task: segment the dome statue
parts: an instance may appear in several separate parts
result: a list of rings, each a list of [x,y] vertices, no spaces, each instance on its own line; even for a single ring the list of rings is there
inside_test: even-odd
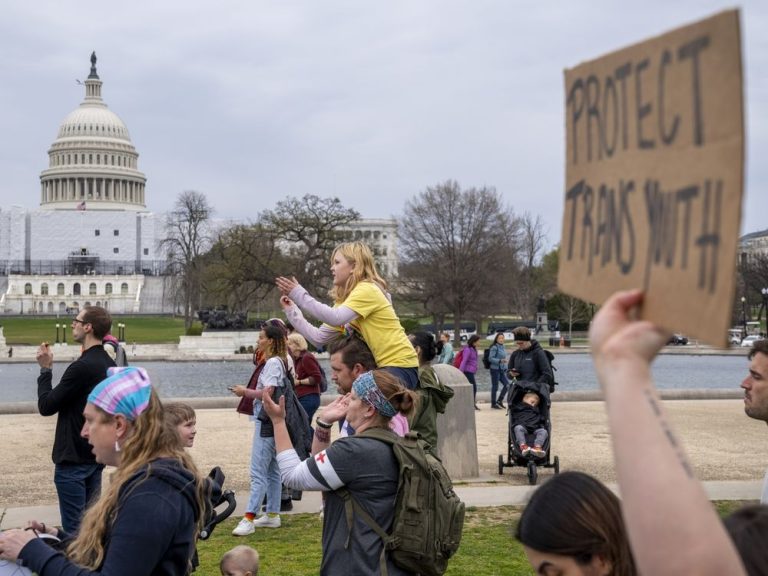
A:
[[[137,169],[138,154],[131,141],[128,129],[116,113],[109,110],[101,95],[102,84],[96,69],[96,55],[94,51],[90,57],[91,64],[90,73],[85,82],[85,98],[79,107],[66,116],[60,126],[57,137],[48,151],[49,167],[41,172],[41,208],[56,210],[146,210],[145,197],[146,176]]]

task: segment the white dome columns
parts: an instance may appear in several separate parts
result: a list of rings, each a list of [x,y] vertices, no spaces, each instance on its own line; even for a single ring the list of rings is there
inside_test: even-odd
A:
[[[96,71],[96,56],[94,52],[91,56],[91,67],[89,77],[84,81],[85,97],[78,108],[69,114],[60,126],[57,138],[48,151],[49,167],[41,172],[41,208],[48,210],[71,210],[76,209],[146,211],[145,189],[146,177],[138,168],[138,154],[130,139],[128,131],[121,119],[109,109],[102,99],[101,91],[102,83]]]
[[[42,179],[41,204],[48,204],[47,208],[60,209],[70,209],[77,208],[80,203],[85,201],[87,209],[143,209],[145,205],[145,183],[139,179],[86,176],[76,176],[70,177],[52,176]]]

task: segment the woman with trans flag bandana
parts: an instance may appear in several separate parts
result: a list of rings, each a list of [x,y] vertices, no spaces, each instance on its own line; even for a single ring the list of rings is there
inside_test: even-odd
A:
[[[201,526],[203,494],[203,482],[191,458],[180,444],[175,430],[164,418],[162,405],[145,370],[138,367],[109,368],[107,378],[92,390],[84,411],[85,424],[81,433],[91,446],[97,462],[116,467],[109,486],[85,513],[78,534],[70,535],[39,522],[31,521],[28,530],[9,530],[0,534],[0,558],[22,562],[40,576],[80,576],[103,573],[112,576],[178,575],[188,573],[197,535]],[[64,552],[52,548],[36,535],[40,532],[56,536],[68,543]]]
[[[393,434],[389,429],[389,420],[399,413],[407,417],[413,412],[417,394],[405,388],[399,379],[386,370],[378,369],[361,374],[353,383],[346,418],[355,430],[355,435],[337,439],[333,444],[306,460],[300,461],[292,445],[285,422],[284,399],[276,404],[268,393],[263,394],[263,407],[271,418],[274,426],[277,457],[283,483],[294,489],[326,491],[323,525],[321,575],[356,574],[379,574],[382,539],[364,522],[355,517],[353,528],[348,526],[343,498],[335,492],[338,488],[345,487],[353,497],[386,532],[390,531],[393,520],[399,468],[391,446],[377,439],[364,436],[363,431],[372,428],[381,428]],[[330,436],[330,426],[318,418],[314,436]],[[389,576],[400,576],[408,574],[387,559],[387,568]]]

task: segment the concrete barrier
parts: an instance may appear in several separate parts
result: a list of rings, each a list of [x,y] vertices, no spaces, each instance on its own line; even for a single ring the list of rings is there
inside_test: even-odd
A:
[[[440,382],[454,389],[454,397],[448,402],[445,414],[439,414],[437,419],[438,439],[438,452],[448,473],[453,480],[476,478],[479,476],[479,467],[473,390],[463,373],[451,365],[443,364],[437,364],[434,368]]]

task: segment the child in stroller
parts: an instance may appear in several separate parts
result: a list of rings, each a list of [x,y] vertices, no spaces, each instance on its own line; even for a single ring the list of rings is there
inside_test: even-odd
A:
[[[518,466],[527,468],[529,483],[534,486],[537,480],[537,465],[554,469],[555,474],[559,474],[559,458],[550,459],[550,441],[551,433],[550,410],[550,391],[548,383],[542,382],[513,380],[508,396],[508,427],[507,456],[500,454],[498,465],[499,474],[503,475],[503,468]]]
[[[532,391],[524,392],[523,398],[512,406],[513,433],[522,455],[526,457],[529,453],[538,459],[546,456],[543,446],[548,437],[548,430],[543,426],[547,423],[543,421],[539,405],[541,400],[538,394]],[[526,435],[530,433],[534,434],[534,442],[533,447],[529,447]]]

